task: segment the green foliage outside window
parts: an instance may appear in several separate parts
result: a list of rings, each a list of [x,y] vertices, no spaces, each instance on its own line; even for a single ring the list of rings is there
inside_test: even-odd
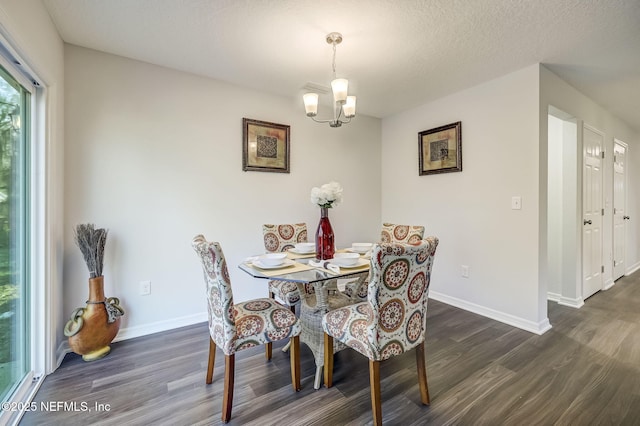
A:
[[[17,238],[15,226],[22,219],[15,217],[17,198],[22,196],[15,188],[16,179],[20,179],[16,168],[20,163],[19,152],[17,152],[19,132],[15,128],[19,114],[20,93],[3,78],[0,78],[0,396],[4,395],[8,386],[14,379],[13,365],[17,362],[16,358],[15,337],[17,318],[15,314],[20,295],[17,271],[21,268],[16,263]]]

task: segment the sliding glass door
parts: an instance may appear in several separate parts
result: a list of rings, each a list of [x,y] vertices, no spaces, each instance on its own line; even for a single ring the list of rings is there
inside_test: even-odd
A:
[[[29,233],[30,222],[29,201],[29,141],[30,93],[4,68],[0,66],[0,400],[6,401],[32,368],[30,364],[30,296]]]

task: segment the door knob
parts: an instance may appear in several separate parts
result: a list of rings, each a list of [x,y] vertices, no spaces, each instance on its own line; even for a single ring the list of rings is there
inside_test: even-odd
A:
[[[624,221],[625,220],[629,220],[631,218],[628,216],[623,216]]]
[[[585,225],[589,224],[590,226],[592,223],[592,221],[590,220],[584,220],[583,223]]]

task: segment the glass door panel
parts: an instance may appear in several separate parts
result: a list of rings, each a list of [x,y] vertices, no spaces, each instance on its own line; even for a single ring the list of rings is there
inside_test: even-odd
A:
[[[28,272],[28,225],[29,221],[28,170],[27,120],[30,94],[4,69],[0,67],[0,400],[4,401],[8,399],[17,385],[21,382],[30,369],[29,344],[30,340],[29,325],[30,288]]]

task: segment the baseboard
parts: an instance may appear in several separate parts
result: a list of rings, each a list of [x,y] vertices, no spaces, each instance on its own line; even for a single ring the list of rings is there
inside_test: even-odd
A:
[[[166,320],[134,327],[121,328],[114,340],[114,342],[121,341],[165,331],[208,321],[208,317],[206,312],[202,312],[197,314]]]
[[[207,312],[196,314],[139,326],[120,329],[113,342],[121,341],[169,330],[199,323],[208,321]],[[56,368],[60,366],[66,354],[72,352],[70,348],[67,340],[61,342],[56,351]]]
[[[68,340],[63,340],[59,345],[56,351],[56,369],[60,366],[66,354],[71,352],[71,350],[68,343]]]
[[[603,290],[607,290],[614,286],[615,283],[612,278],[608,278],[603,284]]]
[[[578,309],[584,305],[584,300],[581,298],[577,298],[573,299],[565,297],[560,297],[560,299],[556,302],[560,305],[561,305]]]
[[[487,317],[506,324],[540,335],[551,329],[551,325],[547,317],[542,321],[537,323],[518,317],[488,308],[440,293],[433,291],[429,291],[429,297],[440,302]]]
[[[555,302],[557,302],[561,299],[561,295],[556,293],[548,292],[547,295],[547,300]]]
[[[640,270],[640,262],[637,263],[631,266],[626,270],[625,275],[630,275],[636,272],[636,271]]]

